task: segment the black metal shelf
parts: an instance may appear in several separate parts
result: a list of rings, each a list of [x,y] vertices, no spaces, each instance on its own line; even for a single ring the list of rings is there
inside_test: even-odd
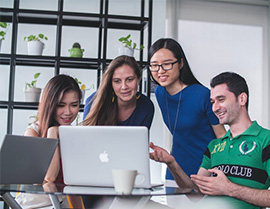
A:
[[[107,19],[107,27],[113,29],[119,29],[140,30],[144,29],[148,26],[149,18],[147,17],[138,17],[123,15],[107,15],[91,13],[64,12],[53,11],[39,10],[33,10],[19,9],[17,15],[17,23],[33,24],[57,25],[59,15],[62,15],[62,26],[90,27],[97,27],[104,26],[105,19]],[[12,9],[0,8],[1,15],[0,18],[1,21],[12,22],[13,13]]]
[[[109,0],[98,0],[100,4],[100,11],[97,13],[75,12],[65,11],[63,10],[64,0],[58,0],[58,8],[54,11],[48,10],[20,9],[20,0],[14,0],[13,8],[0,8],[0,21],[4,21],[12,24],[11,31],[12,29],[11,46],[11,54],[0,53],[0,65],[6,65],[10,66],[9,84],[8,101],[0,101],[0,109],[7,109],[7,133],[12,133],[13,123],[13,109],[32,110],[37,110],[38,106],[38,103],[31,103],[18,101],[14,101],[15,82],[16,66],[27,66],[48,67],[53,68],[55,75],[59,74],[61,68],[68,68],[88,70],[95,70],[97,73],[97,85],[99,85],[100,77],[105,68],[111,61],[111,59],[107,59],[108,30],[112,29],[127,30],[135,30],[140,32],[140,44],[146,43],[144,39],[147,39],[148,46],[151,45],[152,0],[147,0],[148,6],[145,6],[146,2],[145,0],[141,0],[141,13],[139,16],[117,15],[109,14]],[[51,56],[34,56],[23,54],[17,54],[18,29],[20,24],[26,24],[49,25],[56,27],[56,34],[55,55]],[[97,38],[98,48],[97,57],[83,58],[74,58],[61,56],[62,33],[65,26],[97,28],[99,33]],[[143,67],[148,63],[143,60],[143,51],[140,51],[138,63]],[[147,38],[144,37],[144,29],[148,29]],[[82,112],[84,105],[80,105],[80,112]],[[148,17],[144,15],[146,12],[146,7],[148,10]]]
[[[0,21],[8,22],[12,22],[13,13],[13,9],[4,8],[0,8]]]
[[[0,101],[0,110],[1,108],[3,109],[7,109],[8,106],[10,106],[14,109],[33,110],[37,110],[38,108],[39,103],[31,102],[26,102],[14,101],[10,102],[6,101]],[[79,108],[82,112],[84,108],[84,105],[82,104],[80,104],[80,108]]]
[[[55,67],[55,64],[57,60],[60,62],[60,67],[71,68],[91,69],[96,70],[101,68],[101,60],[96,58],[81,58],[63,57],[59,57],[59,59],[56,58],[58,57],[52,56],[42,56],[20,55],[15,55],[15,59],[12,60],[14,60],[16,65],[21,66],[29,66],[50,67]],[[10,63],[11,59],[12,59],[10,54],[0,54],[0,64],[10,65]],[[112,60],[113,59],[106,59],[105,62],[107,66]],[[143,61],[139,63],[141,63],[143,68],[146,64],[147,66],[147,62]]]

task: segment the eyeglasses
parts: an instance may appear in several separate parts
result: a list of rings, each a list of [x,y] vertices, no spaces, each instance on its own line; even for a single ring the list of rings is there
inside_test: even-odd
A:
[[[164,63],[160,65],[156,64],[149,65],[149,68],[151,72],[158,72],[160,70],[160,66],[164,71],[168,71],[172,69],[174,64],[178,62],[178,60],[174,61],[176,62],[168,63]]]

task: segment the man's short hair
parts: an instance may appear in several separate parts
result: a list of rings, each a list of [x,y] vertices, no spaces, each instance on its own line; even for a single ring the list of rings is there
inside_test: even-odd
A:
[[[213,88],[218,85],[222,84],[226,84],[228,86],[228,90],[233,93],[237,97],[243,92],[247,94],[247,98],[246,107],[248,110],[249,98],[249,92],[247,84],[244,78],[239,75],[239,74],[232,72],[224,72],[216,76],[211,80],[210,84],[211,88]]]

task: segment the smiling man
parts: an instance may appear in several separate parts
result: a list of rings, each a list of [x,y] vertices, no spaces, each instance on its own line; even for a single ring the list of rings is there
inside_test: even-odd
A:
[[[208,146],[204,154],[201,166],[197,175],[191,175],[190,179],[176,162],[174,158],[163,149],[151,143],[150,147],[155,151],[149,155],[154,160],[166,163],[173,174],[177,182],[180,187],[189,187],[200,190],[200,192],[207,195],[222,196],[231,203],[233,208],[258,208],[270,206],[270,190],[268,190],[270,183],[270,131],[259,126],[256,121],[251,121],[248,112],[248,106],[249,94],[247,85],[245,79],[236,73],[226,72],[220,74],[212,79],[211,84],[211,94],[210,98],[213,111],[219,119],[220,124],[227,124],[230,128],[223,138],[216,139],[211,141]]]

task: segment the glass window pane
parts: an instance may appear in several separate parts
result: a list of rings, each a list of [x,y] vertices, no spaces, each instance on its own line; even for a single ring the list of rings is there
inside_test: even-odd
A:
[[[1,145],[1,140],[3,140],[5,135],[7,132],[7,109],[0,109],[0,125],[1,123],[0,132],[0,147]]]
[[[108,30],[108,40],[111,40],[107,42],[107,55],[108,59],[113,59],[118,56],[119,56],[119,49],[122,45],[122,44],[118,39],[122,37],[126,37],[127,35],[131,34],[131,37],[130,37],[133,43],[135,42],[139,47],[140,43],[140,31],[126,30],[125,31],[116,29],[112,29]],[[135,50],[134,54],[134,58],[137,60],[139,60],[139,50]],[[148,42],[144,43],[145,49],[143,49],[145,54],[147,53],[146,49],[147,43]],[[145,60],[147,59],[145,55]],[[147,41],[147,39],[144,40]]]
[[[43,55],[51,56],[55,56],[56,36],[56,26],[47,25],[27,24],[18,24],[18,29],[17,48],[17,54],[28,54],[27,45],[27,41],[24,41],[24,37],[28,37],[30,35],[37,35],[40,33],[44,34],[49,39],[43,41],[45,45],[43,52]]]
[[[98,56],[98,36],[99,32],[97,28],[88,28],[70,27],[64,26],[63,29],[61,56],[65,56],[69,57],[69,49],[71,49],[74,43],[77,42],[81,45],[81,49],[84,49],[83,56],[84,57],[93,58],[97,58]]]
[[[9,0],[1,0],[0,3],[0,7],[7,8],[13,8],[13,2],[15,1]]]
[[[0,53],[4,53],[9,54],[11,53],[11,45],[12,29],[12,23],[7,22],[7,28],[3,29],[4,28],[1,28],[1,32],[2,30],[6,33],[4,37],[4,40],[0,40]]]
[[[82,69],[75,69],[61,68],[60,71],[61,74],[66,74],[72,76],[73,78],[77,78],[80,82],[86,86],[85,93],[82,104],[84,104],[87,97],[89,97],[97,88],[97,70],[92,70],[86,69],[88,70]]]
[[[37,110],[25,110],[15,109],[13,112],[13,129],[12,134],[22,135],[26,128],[33,122],[34,122],[34,118],[37,114]]]
[[[25,66],[17,66],[15,72],[15,86],[14,97],[14,101],[24,101],[24,89],[27,82],[32,82],[34,79],[34,74],[39,72],[41,73],[37,80],[36,86],[43,89],[47,83],[50,79],[50,78],[54,76],[54,69],[52,68],[39,67]]]
[[[8,99],[9,83],[9,74],[10,66],[6,65],[0,65],[0,94],[0,100],[2,100],[7,101]]]
[[[20,0],[20,6],[19,4],[20,9],[29,9],[46,10],[57,10],[58,6],[58,1],[54,0]]]
[[[109,3],[109,14],[119,15],[136,16],[140,16],[141,14],[141,0],[110,0]]]
[[[89,1],[83,0],[75,0],[77,1],[71,0],[65,0],[64,3],[64,11],[80,12],[83,13],[83,12],[88,13],[99,13],[100,11],[100,0],[93,0]]]

